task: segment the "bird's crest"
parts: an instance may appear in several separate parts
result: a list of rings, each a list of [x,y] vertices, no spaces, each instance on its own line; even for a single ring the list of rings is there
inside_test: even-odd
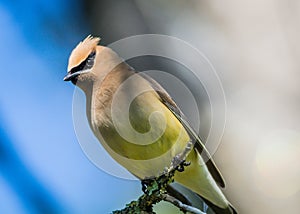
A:
[[[89,36],[79,43],[72,52],[69,59],[68,70],[69,71],[74,67],[78,66],[81,62],[85,60],[91,52],[95,49],[98,44],[100,40],[100,38],[98,37],[92,37],[90,34]]]

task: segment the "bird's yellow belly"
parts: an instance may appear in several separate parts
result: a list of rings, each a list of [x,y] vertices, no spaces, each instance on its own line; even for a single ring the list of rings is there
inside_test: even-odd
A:
[[[160,102],[147,104],[143,103],[143,109],[139,104],[137,99],[137,103],[133,103],[130,109],[130,127],[126,124],[115,124],[113,123],[109,126],[105,126],[99,127],[99,134],[95,133],[101,143],[113,158],[133,174],[142,179],[160,175],[166,167],[169,167],[174,156],[182,152],[189,140],[189,136],[181,124],[173,114]],[[119,129],[126,129],[123,132]]]

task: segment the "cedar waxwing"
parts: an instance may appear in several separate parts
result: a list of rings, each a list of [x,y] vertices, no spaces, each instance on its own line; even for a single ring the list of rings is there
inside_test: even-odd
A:
[[[175,173],[175,181],[196,193],[218,214],[230,214],[237,213],[222,193],[219,187],[225,187],[224,181],[219,171],[199,138],[188,124],[182,117],[182,113],[170,96],[157,82],[148,76],[137,72],[127,64],[110,48],[98,45],[100,39],[88,36],[84,41],[80,42],[72,52],[69,59],[68,72],[64,79],[66,81],[71,81],[84,91],[86,98],[86,107],[88,122],[94,134],[106,150],[116,161],[141,180],[160,175],[170,164],[175,156],[183,152],[189,142],[195,142],[194,147],[189,153],[185,160],[191,163],[181,172]],[[204,159],[208,159],[205,163]]]

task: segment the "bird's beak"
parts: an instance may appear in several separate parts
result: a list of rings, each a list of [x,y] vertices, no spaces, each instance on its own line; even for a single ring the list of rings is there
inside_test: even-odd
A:
[[[73,80],[71,79],[79,75],[79,73],[78,72],[74,73],[72,73],[68,72],[66,76],[65,76],[63,80],[66,81],[68,81]]]
[[[69,81],[81,74],[87,73],[90,72],[90,69],[86,69],[88,70],[78,71],[74,73],[72,73],[69,71],[66,76],[65,76],[63,80],[65,81]]]

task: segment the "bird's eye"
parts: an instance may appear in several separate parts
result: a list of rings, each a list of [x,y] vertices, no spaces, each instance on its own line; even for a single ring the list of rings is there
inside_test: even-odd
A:
[[[90,53],[88,57],[85,61],[85,64],[83,70],[89,69],[93,67],[94,63],[95,55],[96,54],[94,50],[91,54]]]
[[[92,68],[94,64],[94,61],[96,53],[94,50],[93,52],[91,52],[87,58],[79,65],[71,69],[70,74],[75,73],[79,71],[87,70]]]

